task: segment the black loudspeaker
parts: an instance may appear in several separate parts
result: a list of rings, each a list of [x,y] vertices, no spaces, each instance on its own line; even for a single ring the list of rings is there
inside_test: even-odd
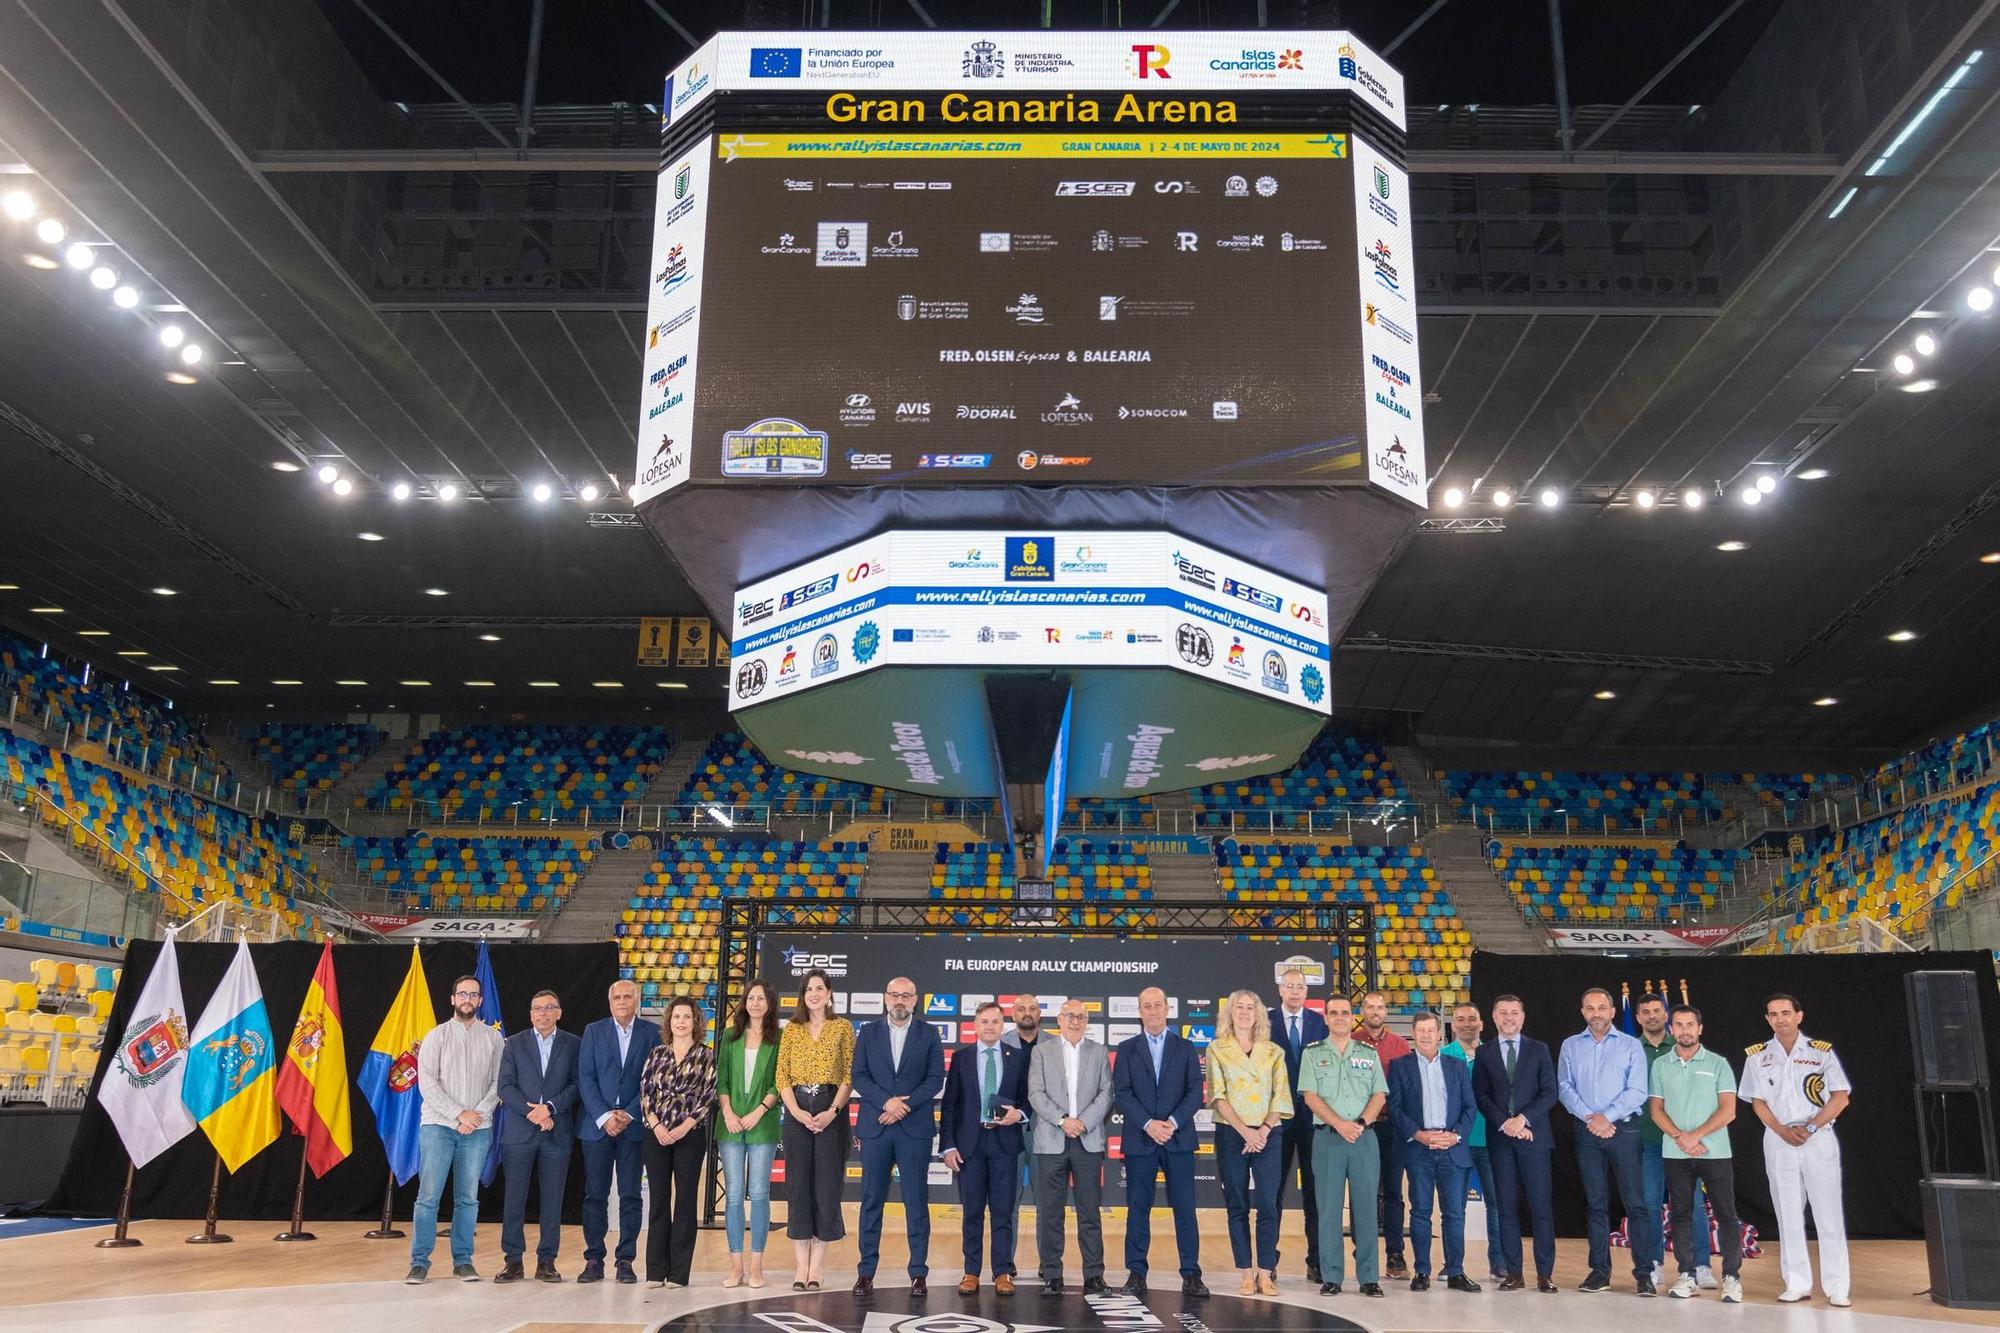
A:
[[[1916,971],[1904,976],[1919,1085],[1924,1090],[1967,1090],[1988,1083],[1985,1046],[1974,973],[1970,971]]]
[[[2000,1181],[1934,1179],[1922,1182],[1921,1188],[1932,1301],[1955,1308],[2000,1309]]]

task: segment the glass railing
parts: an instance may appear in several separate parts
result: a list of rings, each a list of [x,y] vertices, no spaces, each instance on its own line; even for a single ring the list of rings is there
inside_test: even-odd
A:
[[[0,859],[0,900],[7,904],[6,913],[44,928],[55,938],[89,942],[154,937],[156,909],[129,890],[83,876],[24,865],[11,859]]]

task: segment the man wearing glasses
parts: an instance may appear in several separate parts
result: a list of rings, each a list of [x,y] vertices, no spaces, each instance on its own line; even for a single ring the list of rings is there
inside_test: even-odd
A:
[[[556,993],[543,989],[531,999],[531,1029],[505,1039],[498,1083],[499,1100],[513,1112],[503,1123],[501,1155],[505,1176],[502,1240],[504,1268],[494,1281],[506,1284],[523,1280],[526,1200],[531,1180],[538,1183],[540,1231],[534,1279],[545,1282],[561,1282],[555,1263],[559,1250],[562,1205],[575,1135],[575,1114],[579,1098],[578,1076],[579,1038],[557,1027],[562,1010]]]
[[[422,1038],[418,1052],[419,1090],[422,1106],[420,1136],[420,1190],[413,1214],[411,1266],[405,1282],[418,1285],[426,1280],[436,1240],[438,1206],[448,1182],[454,1189],[450,1240],[454,1278],[469,1282],[481,1280],[473,1264],[478,1182],[490,1147],[493,1115],[500,1101],[497,1084],[503,1042],[499,1032],[478,1019],[483,992],[476,976],[460,976],[451,992],[452,1016]]]

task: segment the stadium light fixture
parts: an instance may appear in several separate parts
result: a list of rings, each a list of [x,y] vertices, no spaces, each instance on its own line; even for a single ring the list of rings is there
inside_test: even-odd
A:
[[[186,332],[178,325],[172,324],[162,326],[158,333],[158,337],[163,346],[171,350],[180,347],[186,339]]]
[[[1732,539],[1718,543],[1715,549],[1722,552],[1734,553],[1747,549],[1747,543],[1739,540]]]
[[[138,305],[140,297],[138,291],[132,287],[128,285],[118,287],[113,293],[113,302],[119,309],[133,309]]]
[[[1690,488],[1682,495],[1682,505],[1689,510],[1699,510],[1705,502],[1705,498],[1700,488]]]
[[[80,637],[108,637],[111,631],[97,629],[76,631]]]
[[[1511,506],[1513,499],[1512,495],[1505,487],[1493,491],[1493,503],[1498,508],[1505,509]]]
[[[596,501],[601,493],[596,485],[587,483],[578,490],[578,498],[585,503],[591,503]]]
[[[116,270],[107,265],[99,265],[91,270],[89,274],[89,280],[92,286],[100,290],[109,290],[117,284],[118,276]]]
[[[546,503],[552,498],[553,490],[547,482],[537,482],[531,490],[531,496],[536,503]]]
[[[241,684],[240,680],[226,678],[210,679],[207,683],[212,686],[237,686]]]
[[[1656,498],[1652,491],[1642,489],[1634,494],[1634,504],[1641,509],[1650,509],[1656,504]]]
[[[304,681],[297,679],[275,679],[270,682],[273,686],[290,687],[301,686]]]
[[[64,607],[50,605],[29,608],[32,614],[57,615],[64,613]]]
[[[390,494],[392,499],[397,502],[403,502],[408,500],[412,493],[412,488],[408,482],[397,482],[392,486]]]
[[[401,686],[416,688],[429,687],[432,682],[426,679],[407,679],[396,682]]]
[[[459,489],[455,484],[446,481],[438,486],[436,493],[439,500],[444,503],[449,503],[458,499]]]
[[[1916,352],[1925,357],[1933,356],[1939,347],[1936,338],[1928,333],[1918,333],[1913,340],[1913,346]]]
[[[316,474],[317,480],[322,484],[330,484],[337,480],[339,475],[337,467],[330,464],[325,464],[318,468]]]
[[[593,687],[603,689],[620,689],[624,688],[624,682],[611,680],[591,681]]]
[[[1913,630],[1902,629],[1886,635],[1887,641],[1898,643],[1905,643],[1915,640],[1918,636]]]
[[[181,386],[193,385],[199,382],[195,376],[178,370],[166,372],[163,377],[167,382]]]
[[[358,679],[344,679],[335,681],[336,685],[348,687],[365,687],[368,683],[367,681]]]
[[[380,542],[386,539],[381,534],[370,531],[364,531],[356,534],[358,539],[365,542]]]
[[[180,348],[180,359],[185,365],[192,366],[198,364],[204,357],[204,348],[199,343],[188,343]]]
[[[1967,294],[1966,301],[1967,307],[1976,313],[1982,313],[1993,307],[1994,295],[1992,288],[1981,285],[1974,288]]]
[[[488,680],[467,680],[462,683],[467,687],[476,688],[495,688],[495,682]]]
[[[1908,376],[1914,373],[1916,366],[1915,358],[1906,352],[1896,353],[1892,361],[1892,366],[1898,375]]]
[[[1600,701],[1608,701],[1616,698],[1617,696],[1615,691],[1608,689],[1600,689],[1593,694],[1593,698]]]
[[[555,681],[532,681],[526,682],[530,688],[547,689],[559,688],[559,682]]]
[[[58,219],[51,217],[42,219],[34,229],[38,240],[51,246],[60,244],[67,234],[66,226]]]
[[[178,590],[167,586],[156,586],[151,589],[152,593],[158,596],[166,597],[170,597],[178,595]]]
[[[1739,496],[1741,502],[1747,506],[1754,506],[1760,503],[1763,497],[1763,493],[1755,484],[1744,487]]]
[[[70,268],[81,271],[90,268],[96,258],[93,247],[86,243],[78,242],[70,246],[64,253],[64,259]]]
[[[428,587],[423,590],[426,595],[434,597],[444,597],[449,595],[449,591],[441,587]]]
[[[1442,496],[1443,507],[1456,509],[1464,503],[1465,495],[1463,489],[1455,486],[1446,489]]]
[[[332,486],[333,493],[340,497],[345,497],[351,494],[354,488],[353,483],[349,478],[341,477],[334,482]]]
[[[281,459],[273,461],[270,465],[272,469],[284,473],[295,473],[301,470],[300,465],[290,460]]]
[[[32,194],[24,190],[17,189],[0,196],[0,209],[9,219],[17,222],[25,221],[33,216],[37,210],[38,205]]]
[[[1545,487],[1540,492],[1538,498],[1540,505],[1545,508],[1554,508],[1560,505],[1562,497],[1560,491],[1553,487]]]
[[[690,688],[685,682],[677,681],[659,681],[655,683],[659,688],[666,689],[684,690]]]
[[[1759,491],[1766,495],[1772,494],[1776,490],[1778,482],[1775,474],[1767,472],[1757,475],[1754,484]]]
[[[1979,563],[1990,565],[2000,565],[2000,551],[1993,551],[1981,555],[1978,558]]]
[[[60,266],[57,261],[39,253],[29,253],[22,256],[23,263],[32,268],[45,271],[58,269]]]
[[[1932,392],[1937,388],[1939,382],[1933,378],[1920,378],[1899,386],[1903,392],[1913,394]]]
[[[1829,696],[1822,696],[1812,701],[1812,706],[1824,708],[1836,705],[1838,701],[1835,697]]]
[[[1795,475],[1798,480],[1807,481],[1813,481],[1825,479],[1832,475],[1828,468],[1816,467],[1801,471]]]
[[[119,650],[116,655],[127,658],[133,658],[147,656],[147,652],[143,650]]]
[[[485,633],[478,636],[481,641],[488,642],[498,642],[502,640],[502,636],[491,633]]]

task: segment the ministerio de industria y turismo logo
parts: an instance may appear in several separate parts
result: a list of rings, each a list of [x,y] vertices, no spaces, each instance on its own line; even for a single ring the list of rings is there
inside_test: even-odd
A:
[[[861,1300],[846,1291],[776,1297],[695,1311],[664,1321],[658,1333],[1217,1333],[1246,1327],[1240,1313],[1253,1310],[1257,1333],[1365,1333],[1361,1325],[1312,1307],[1263,1302],[1238,1307],[1225,1298],[1194,1300],[1163,1290],[1140,1296],[1111,1293],[1086,1296],[1074,1287],[1060,1296],[1040,1296],[1016,1319],[1011,1302],[985,1290],[956,1309],[927,1311],[901,1288],[879,1289]]]

